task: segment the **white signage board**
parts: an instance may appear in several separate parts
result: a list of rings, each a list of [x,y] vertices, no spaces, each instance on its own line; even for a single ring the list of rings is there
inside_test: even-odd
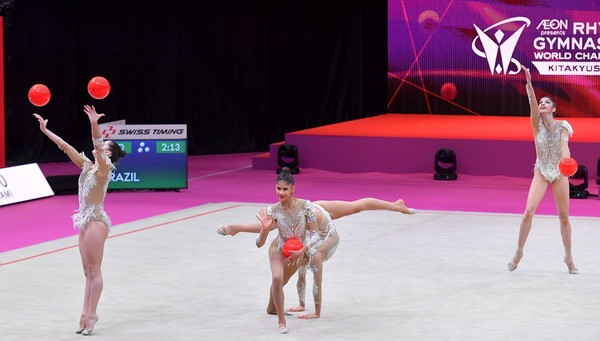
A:
[[[0,206],[55,195],[51,188],[38,165],[35,163],[24,165],[0,168]]]
[[[102,125],[101,129],[100,129],[103,139],[108,140],[143,140],[150,139],[154,140],[167,139],[187,139],[187,124],[148,125],[108,125]]]

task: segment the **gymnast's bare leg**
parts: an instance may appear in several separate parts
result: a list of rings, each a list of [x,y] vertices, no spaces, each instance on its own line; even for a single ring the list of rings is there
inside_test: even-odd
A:
[[[104,245],[108,235],[108,229],[104,223],[100,221],[90,221],[86,226],[86,228],[79,233],[79,248],[82,261],[83,269],[86,281],[83,307],[80,319],[80,328],[92,331],[98,319],[97,310],[98,303],[103,289],[103,279],[101,271],[101,266],[104,250]]]
[[[315,201],[314,203],[320,205],[328,211],[333,219],[337,219],[364,211],[373,210],[386,210],[399,212],[405,214],[415,214],[416,210],[407,207],[403,199],[399,199],[394,202],[382,200],[374,198],[364,198],[353,201],[349,201],[333,200],[332,201],[324,200]],[[255,233],[259,233],[261,229],[260,223],[252,224],[239,224],[223,225],[218,228],[217,233],[225,236],[228,235],[233,236],[240,232]]]
[[[283,286],[285,286],[296,272],[299,268],[289,267],[285,267],[283,275]],[[277,315],[275,305],[273,300],[273,296],[270,289],[269,296],[269,302],[266,310],[268,314]],[[270,245],[270,253],[277,249],[277,243],[275,238]],[[302,271],[298,271],[299,273],[302,272],[303,276],[301,276],[305,282],[305,273],[306,271],[304,267],[301,267]],[[299,300],[302,302],[304,299],[304,295],[300,296],[300,290],[299,293]],[[288,309],[287,308],[286,312],[293,311]],[[291,315],[290,313],[286,315]],[[299,280],[300,282],[300,277]],[[298,310],[293,310],[294,311]]]
[[[307,267],[301,267],[298,271],[298,277],[296,285],[298,296],[299,303],[298,306],[286,309],[286,312],[300,312],[305,311],[305,299],[306,281],[306,277]],[[267,310],[272,309],[272,303],[270,300]]]
[[[330,213],[332,219],[337,219],[364,211],[375,210],[383,210],[394,211],[406,214],[415,214],[416,210],[407,207],[403,199],[399,199],[394,202],[387,201],[374,198],[364,198],[353,201],[345,201],[335,200],[329,201],[325,200],[315,201],[314,203],[321,206]]]
[[[578,270],[574,263],[571,251],[571,226],[569,218],[569,185],[568,178],[561,176],[552,183],[552,188],[557,208],[560,225],[560,230],[565,254],[564,256],[564,260],[570,274],[577,274]]]
[[[513,271],[517,267],[523,255],[523,251],[526,241],[531,230],[533,218],[538,207],[548,187],[548,182],[536,168],[530,187],[527,198],[525,211],[522,217],[519,230],[517,248],[514,257],[508,264],[509,271]]]
[[[224,236],[231,235],[229,236],[234,236],[238,233],[242,232],[253,233],[260,233],[261,229],[261,223],[255,223],[253,224],[240,224],[222,225],[217,229],[217,233],[218,233]]]

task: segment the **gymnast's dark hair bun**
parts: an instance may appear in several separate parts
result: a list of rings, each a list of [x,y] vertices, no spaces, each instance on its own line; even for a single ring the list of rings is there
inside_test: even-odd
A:
[[[277,178],[277,182],[282,181],[291,185],[292,185],[295,183],[291,171],[289,167],[282,167],[280,172]]]
[[[127,153],[121,148],[119,144],[113,141],[112,140],[109,144],[109,150],[111,151],[111,155],[110,158],[113,164],[116,164],[121,158],[125,157]]]

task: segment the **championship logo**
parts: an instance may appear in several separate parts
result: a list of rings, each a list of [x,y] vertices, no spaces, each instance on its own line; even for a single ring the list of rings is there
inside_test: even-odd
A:
[[[486,59],[488,63],[491,74],[518,74],[521,70],[521,63],[513,58],[513,54],[519,40],[525,28],[529,26],[531,22],[527,17],[514,17],[499,22],[483,30],[473,23],[473,25],[477,31],[477,35],[472,42],[472,50],[478,56]],[[513,34],[509,35],[499,28],[504,24],[523,23]],[[480,41],[483,48],[483,52],[477,45],[478,41]]]

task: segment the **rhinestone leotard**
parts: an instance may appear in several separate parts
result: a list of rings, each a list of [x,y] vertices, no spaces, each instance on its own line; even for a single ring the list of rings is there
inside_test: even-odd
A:
[[[559,121],[557,120],[549,130],[540,118],[535,138],[536,156],[536,160],[534,168],[540,171],[540,172],[547,181],[552,182],[556,180],[561,174],[558,168],[558,164],[561,158],[561,131],[563,128],[567,130],[571,137],[574,131],[568,122],[563,120]]]
[[[83,152],[80,153],[84,159],[78,185],[79,208],[72,217],[74,227],[84,231],[86,224],[90,221],[102,221],[110,231],[111,223],[110,218],[104,210],[103,205],[108,186],[111,173],[115,168],[111,161],[103,152],[102,146],[103,144],[102,138],[93,139],[94,149],[102,155],[102,160],[98,162],[105,162],[110,165],[111,172],[105,177],[98,175],[98,165],[93,163]]]

